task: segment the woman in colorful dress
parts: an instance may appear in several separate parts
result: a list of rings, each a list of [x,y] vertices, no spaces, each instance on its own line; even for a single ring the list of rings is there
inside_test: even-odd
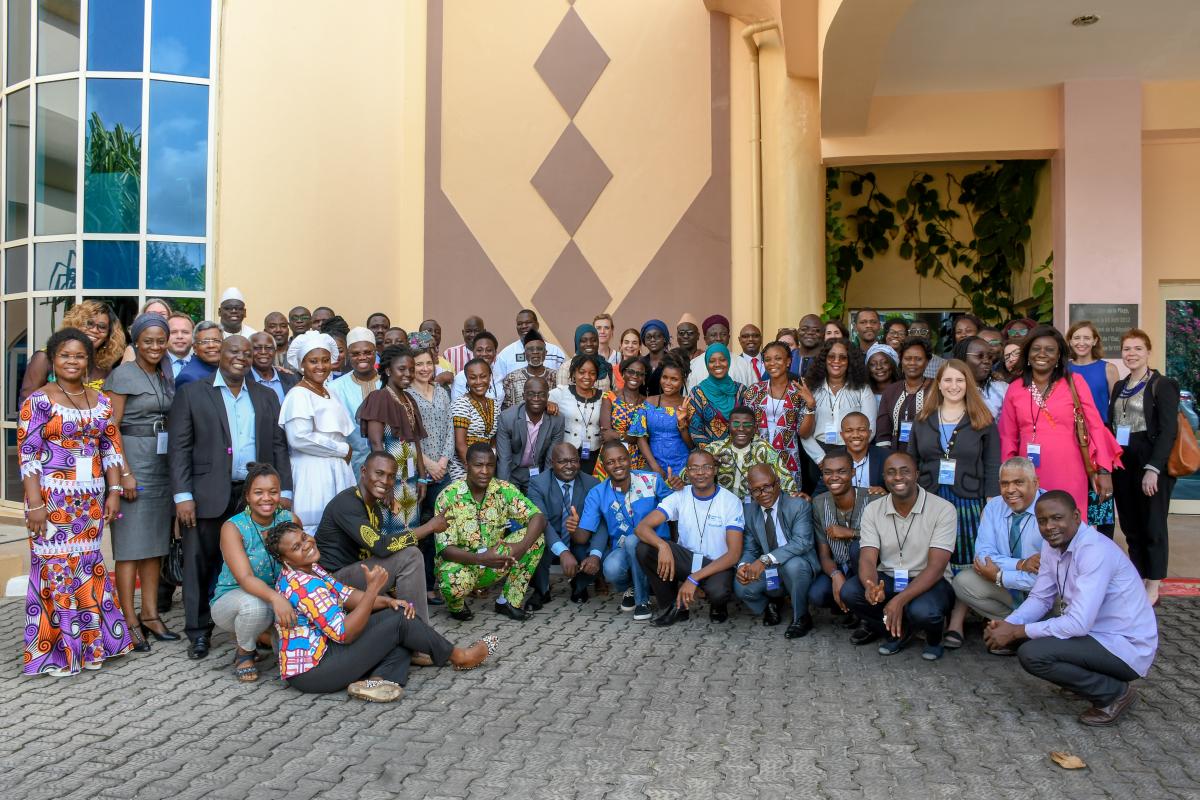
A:
[[[815,424],[813,395],[802,381],[792,380],[788,373],[792,354],[785,343],[775,340],[762,349],[763,364],[767,378],[747,388],[743,400],[745,405],[755,410],[759,436],[772,446],[785,469],[794,476],[800,471],[800,441],[811,435]]]
[[[648,398],[635,415],[629,429],[629,436],[637,439],[639,449],[649,468],[665,479],[683,475],[689,453],[693,446],[689,430],[690,406],[684,393],[687,377],[687,360],[669,353],[660,365],[661,393]]]
[[[646,367],[637,356],[624,358],[619,366],[620,373],[624,379],[622,389],[606,392],[603,396],[600,413],[601,442],[620,441],[625,444],[630,456],[630,469],[645,470],[649,467],[637,444],[637,439],[628,434],[631,424],[646,401],[642,391],[646,374]],[[599,457],[593,474],[601,481],[608,476]]]
[[[93,363],[85,380],[87,388],[99,392],[111,370],[122,359],[127,343],[123,329],[115,313],[108,304],[95,300],[85,300],[69,308],[58,330],[76,329],[85,334],[92,343],[94,355]],[[55,378],[50,359],[45,351],[37,351],[30,357],[19,393],[19,402],[23,403],[30,394]]]
[[[384,506],[381,522],[385,534],[395,536],[420,526],[420,507],[429,478],[424,463],[421,445],[426,433],[416,402],[406,390],[412,385],[415,362],[411,351],[404,346],[386,348],[381,356],[380,367],[383,386],[369,395],[358,410],[358,421],[372,451],[383,450],[394,457],[397,469],[393,492],[394,507]]]
[[[708,375],[689,393],[689,403],[692,410],[689,426],[692,442],[697,447],[725,438],[729,430],[728,417],[734,407],[743,404],[745,387],[729,376],[730,353],[726,345],[716,342],[709,345],[704,354]]]
[[[473,358],[464,366],[463,373],[467,389],[466,393],[452,402],[450,409],[451,420],[454,428],[454,454],[450,461],[450,481],[456,481],[465,477],[466,453],[471,444],[486,443],[494,448],[499,419],[495,401],[486,395],[491,386],[492,376],[491,364],[481,358]]]
[[[1108,501],[1113,495],[1111,471],[1120,464],[1121,448],[1102,421],[1082,376],[1069,374],[1067,367],[1067,345],[1061,333],[1049,326],[1037,326],[1024,340],[1022,347],[1023,373],[1008,387],[999,422],[1002,461],[1018,455],[1027,457],[1034,463],[1042,490],[1062,489],[1071,494],[1081,511],[1088,507],[1089,488],[1095,491],[1099,502]],[[1088,436],[1089,459],[1096,469],[1090,477],[1081,452],[1075,426],[1075,396],[1078,401]]]
[[[1092,322],[1084,320],[1073,323],[1068,330],[1066,338],[1070,350],[1068,371],[1081,375],[1089,388],[1093,401],[1105,425],[1109,422],[1108,408],[1110,395],[1120,376],[1114,364],[1104,360],[1103,345],[1098,330]],[[1115,533],[1116,512],[1113,497],[1102,503],[1093,491],[1089,491],[1088,522],[1111,538]]]
[[[325,385],[338,358],[338,349],[332,336],[311,330],[295,338],[289,346],[288,361],[303,377],[285,396],[280,413],[280,424],[285,430],[290,453],[294,488],[293,510],[304,522],[306,531],[315,532],[328,502],[341,491],[354,485],[356,480],[350,465],[352,450],[347,438],[356,425],[342,404],[330,394]]]
[[[99,669],[105,659],[125,654],[134,647],[130,632],[116,602],[101,550],[103,528],[120,513],[120,479],[125,465],[109,398],[84,384],[96,366],[92,340],[78,329],[68,328],[51,335],[46,347],[46,359],[57,380],[34,390],[21,406],[17,438],[24,493],[26,526],[30,534],[31,563],[27,593],[23,674],[75,675],[83,669]]]
[[[561,383],[550,392],[546,413],[562,416],[564,424],[563,442],[574,446],[580,453],[580,470],[586,474],[592,474],[598,461],[601,438],[600,413],[602,402],[602,394],[595,384],[603,367],[607,367],[607,363],[596,354],[579,353],[571,359],[568,384]]]

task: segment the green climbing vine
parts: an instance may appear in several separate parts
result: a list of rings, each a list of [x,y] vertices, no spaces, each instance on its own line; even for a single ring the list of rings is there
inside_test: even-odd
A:
[[[854,274],[861,271],[866,261],[896,246],[899,257],[912,262],[918,276],[936,278],[952,288],[964,307],[987,322],[998,323],[1013,316],[1019,301],[1013,294],[1014,275],[1025,271],[1038,176],[1046,161],[1000,161],[959,178],[947,172],[944,187],[939,189],[932,174],[916,171],[901,196],[894,199],[881,191],[874,172],[840,168],[827,168],[826,195],[827,319],[844,316],[847,289]],[[1046,309],[1052,277],[1049,259],[1040,266],[1034,309],[1048,317],[1053,308]],[[861,205],[844,213],[841,201],[833,199],[833,193],[844,186],[850,197],[863,198]],[[965,241],[956,236],[954,223],[964,218],[970,226],[971,238]]]

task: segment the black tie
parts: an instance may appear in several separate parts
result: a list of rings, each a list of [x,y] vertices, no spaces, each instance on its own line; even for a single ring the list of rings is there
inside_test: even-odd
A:
[[[778,540],[776,528],[773,516],[773,508],[769,508],[765,510],[765,531],[769,549],[772,551],[778,548]]]

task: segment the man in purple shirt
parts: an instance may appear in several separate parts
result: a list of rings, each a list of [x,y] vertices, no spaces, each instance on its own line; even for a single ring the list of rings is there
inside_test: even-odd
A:
[[[1004,620],[990,621],[984,635],[989,648],[998,649],[1027,638],[1017,651],[1020,662],[1025,671],[1070,690],[1092,702],[1093,707],[1080,714],[1080,722],[1093,726],[1112,726],[1137,697],[1130,682],[1146,675],[1154,659],[1158,640],[1156,620],[1139,575],[1121,548],[1090,525],[1081,523],[1081,515],[1071,495],[1058,489],[1046,492],[1036,503],[1036,518],[1044,541],[1038,575],[1026,601]]]

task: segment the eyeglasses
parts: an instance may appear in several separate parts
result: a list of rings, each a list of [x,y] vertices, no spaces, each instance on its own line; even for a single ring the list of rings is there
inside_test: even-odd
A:
[[[1002,343],[1002,338],[989,338],[984,340],[989,346],[995,347],[999,347]]]
[[[709,464],[694,466],[689,466],[686,468],[688,472],[704,473],[716,472],[716,466]]]
[[[524,393],[525,400],[548,399],[548,392],[538,392],[528,391]]]
[[[758,487],[754,487],[750,489],[750,495],[757,496],[767,493],[778,486],[778,482],[777,481]]]
[[[832,362],[837,363],[844,362],[848,361],[848,355],[830,353],[827,357],[827,362]]]
[[[927,328],[914,328],[916,327],[908,329],[908,334],[911,336],[923,336],[927,337],[930,333],[930,329],[926,327]]]
[[[199,346],[202,345],[218,345],[222,343],[223,339],[219,336],[215,337],[201,338],[195,341],[195,345]]]
[[[757,426],[755,422],[746,421],[748,422],[730,422],[728,427],[732,430],[747,430],[756,428]]]
[[[84,323],[84,331],[93,331],[101,333],[107,333],[110,329],[110,324],[106,321],[101,321],[89,320]]]

